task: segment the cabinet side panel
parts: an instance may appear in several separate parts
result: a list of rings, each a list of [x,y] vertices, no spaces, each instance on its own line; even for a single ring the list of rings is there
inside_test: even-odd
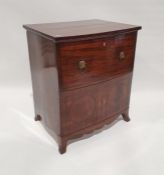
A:
[[[58,72],[56,64],[56,53],[55,44],[51,41],[35,34],[31,32],[27,31],[28,44],[29,52],[30,64],[32,81],[33,91],[34,103],[35,111],[35,115],[40,115],[41,117],[41,122],[51,135],[55,136],[60,134],[60,120],[59,99],[58,74]]]

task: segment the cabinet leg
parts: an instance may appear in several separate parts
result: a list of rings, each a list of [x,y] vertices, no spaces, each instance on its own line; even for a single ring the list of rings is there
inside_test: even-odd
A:
[[[66,151],[67,144],[66,140],[61,139],[59,146],[59,150],[60,154],[64,154]]]
[[[41,120],[41,116],[40,115],[36,115],[34,119],[36,121],[40,121]]]
[[[129,122],[130,121],[129,112],[128,110],[122,113],[122,114],[124,121]]]

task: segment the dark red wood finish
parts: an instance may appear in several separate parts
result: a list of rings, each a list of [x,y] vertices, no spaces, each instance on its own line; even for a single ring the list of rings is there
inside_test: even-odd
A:
[[[59,59],[61,71],[62,72],[61,77],[62,88],[67,89],[65,88],[79,87],[84,86],[103,81],[104,80],[108,80],[120,74],[125,73],[132,71],[133,67],[135,48],[136,38],[137,32],[133,32],[131,33],[118,35],[111,38],[99,39],[95,39],[91,40],[74,42],[68,43],[64,43],[58,44]],[[83,59],[86,63],[86,68],[83,70],[79,70],[78,63]],[[120,59],[120,54],[122,51],[125,55],[125,59]]]
[[[58,81],[58,72],[56,62],[55,50],[55,46],[53,42],[42,37],[34,34],[34,33],[27,31],[28,44],[29,52],[30,64],[32,76],[33,94],[34,99],[35,115],[36,116],[35,120],[41,120],[41,121],[46,128],[52,133],[54,137],[58,137],[55,135],[60,135],[60,114],[59,103],[60,93]]]
[[[61,134],[63,136],[71,134],[76,132],[77,131],[96,124],[104,120],[109,118],[114,115],[127,109],[128,109],[129,105],[129,99],[130,95],[131,83],[132,73],[128,73],[123,76],[112,79],[111,81],[107,81],[103,82],[93,85],[88,86],[84,88],[79,88],[74,90],[68,91],[63,91],[61,95],[61,99],[62,105],[61,104],[62,117],[62,121],[61,125],[62,129]]]
[[[59,145],[59,149],[60,153],[65,153],[68,140],[80,137],[81,136],[114,121],[122,113],[124,121],[129,121],[129,107],[131,86],[133,70],[137,31],[142,27],[110,22],[98,20],[89,20],[87,21],[79,22],[46,24],[30,25],[26,25],[28,42],[32,82],[34,95],[35,119],[41,121],[48,132],[55,138]],[[81,60],[84,64],[82,68],[78,65]]]
[[[126,33],[139,30],[142,27],[138,26],[120,23],[106,21],[102,20],[95,19],[93,20],[86,20],[80,21],[64,22],[50,23],[42,24],[38,24],[24,25],[23,27],[30,31],[31,31],[47,38],[51,40],[55,40],[55,42],[69,42],[83,40],[97,38],[105,38],[109,36],[112,36],[117,35],[122,33]]]

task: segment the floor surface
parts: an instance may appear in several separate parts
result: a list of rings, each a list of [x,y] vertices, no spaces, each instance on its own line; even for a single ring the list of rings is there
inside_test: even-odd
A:
[[[77,141],[69,145],[66,154],[61,155],[59,154],[57,145],[49,135],[45,131],[39,122],[34,122],[33,118],[34,116],[32,96],[32,92],[31,89],[11,88],[0,88],[0,104],[1,108],[0,113],[0,175],[66,175],[64,174],[72,175],[151,175],[164,175],[164,115],[163,111],[164,105],[164,92],[147,92],[132,92],[130,110],[131,121],[127,123],[120,118],[113,125],[107,126],[98,131],[95,131],[93,136],[88,135]]]

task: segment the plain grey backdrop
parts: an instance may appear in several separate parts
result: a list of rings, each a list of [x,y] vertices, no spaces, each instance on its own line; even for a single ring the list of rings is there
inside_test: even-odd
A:
[[[157,89],[164,89],[164,70],[163,72],[164,60],[163,58],[164,54],[163,50],[164,42],[164,1],[160,0],[93,0],[68,0],[70,1],[62,0],[49,0],[45,1],[41,0],[0,0],[0,22],[1,20],[0,36],[1,40],[0,45],[0,82],[3,85],[17,85],[30,86],[30,75],[25,31],[22,27],[22,24],[41,23],[61,21],[67,21],[87,19],[97,18],[106,20],[140,25],[144,28],[139,32],[136,56],[135,72],[133,85],[136,86],[134,90]]]
[[[0,107],[0,174],[7,175],[34,175],[68,174],[72,175],[76,174],[85,175],[97,174],[108,175],[106,174],[119,175],[129,174],[138,175],[147,174],[151,175],[158,174],[164,174],[163,164],[164,160],[164,117],[163,113],[164,99],[164,1],[162,0],[55,0],[0,0]],[[138,33],[135,64],[132,89],[131,104],[130,113],[132,120],[129,124],[119,121],[114,125],[103,132],[96,135],[90,138],[79,141],[68,146],[68,151],[64,156],[58,155],[57,146],[44,130],[41,125],[33,121],[33,107],[30,70],[28,58],[26,35],[25,31],[22,27],[23,24],[42,23],[79,20],[88,19],[100,19],[137,25],[141,25],[142,29]]]

